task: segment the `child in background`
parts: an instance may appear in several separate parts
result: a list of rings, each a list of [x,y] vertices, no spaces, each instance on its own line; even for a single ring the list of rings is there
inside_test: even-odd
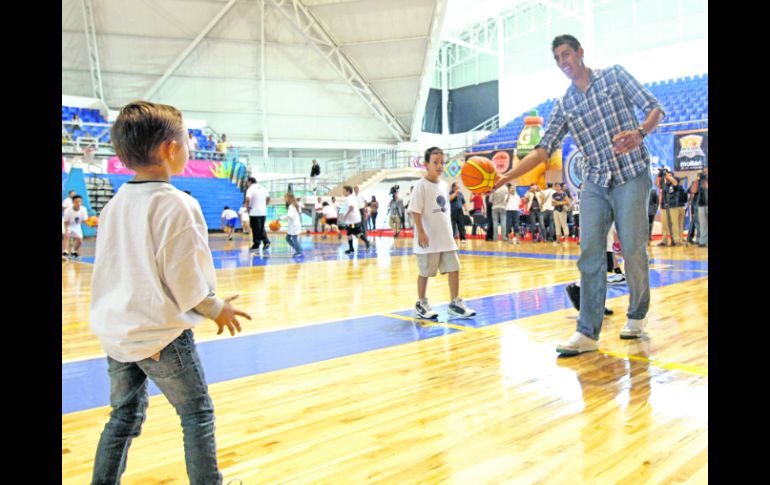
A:
[[[221,215],[221,223],[228,240],[232,240],[234,231],[239,218],[237,213],[233,210],[226,205]]]
[[[64,232],[64,237],[62,241],[62,259],[67,259],[68,256],[69,242],[70,237],[74,239],[75,247],[70,257],[74,260],[78,260],[79,256],[78,251],[82,243],[83,236],[81,224],[84,223],[88,216],[86,208],[82,206],[82,198],[79,194],[72,196],[72,206],[65,209],[63,216]]]
[[[294,257],[299,258],[303,256],[302,248],[298,240],[298,236],[301,230],[300,209],[297,201],[295,197],[290,191],[285,194],[285,201],[287,208],[287,214],[281,217],[282,220],[288,220],[286,241],[295,251]]]
[[[238,212],[240,216],[243,234],[248,236],[249,232],[250,221],[247,204],[245,202],[241,207]]]

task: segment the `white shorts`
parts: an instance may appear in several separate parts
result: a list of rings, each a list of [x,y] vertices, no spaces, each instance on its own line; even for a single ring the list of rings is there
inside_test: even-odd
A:
[[[82,239],[83,237],[82,228],[79,226],[70,226],[68,231],[69,237],[72,237]],[[65,233],[63,229],[63,234]]]
[[[434,277],[438,271],[444,274],[460,270],[460,262],[456,250],[450,251],[422,254],[416,254],[418,263],[419,275],[422,277]]]

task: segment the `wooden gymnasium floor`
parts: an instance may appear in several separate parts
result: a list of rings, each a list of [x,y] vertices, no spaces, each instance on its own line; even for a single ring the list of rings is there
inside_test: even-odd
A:
[[[461,251],[461,296],[479,313],[475,319],[446,321],[447,277],[431,279],[427,294],[441,317],[436,323],[414,321],[411,314],[416,297],[416,265],[411,240],[376,239],[376,254],[345,256],[346,242],[306,235],[300,238],[307,255],[303,263],[294,263],[281,234],[274,234],[270,256],[248,254],[249,241],[240,234],[230,243],[221,235],[211,235],[220,295],[240,294],[239,305],[255,317],[238,337],[215,336],[216,325],[207,321],[194,331],[216,409],[218,458],[227,484],[305,483],[447,483],[464,484],[509,483],[707,483],[708,462],[708,250],[696,247],[650,248],[652,299],[647,338],[637,342],[618,339],[627,306],[627,287],[610,288],[607,304],[616,314],[605,319],[599,351],[571,358],[557,358],[554,345],[574,332],[576,312],[570,305],[563,288],[578,277],[577,248],[528,243],[516,246],[473,239]],[[62,263],[62,463],[63,483],[82,484],[89,481],[97,441],[109,413],[105,355],[87,327],[93,240],[82,249],[84,262]],[[131,448],[123,484],[187,484],[179,420],[163,395],[152,396],[143,432]]]

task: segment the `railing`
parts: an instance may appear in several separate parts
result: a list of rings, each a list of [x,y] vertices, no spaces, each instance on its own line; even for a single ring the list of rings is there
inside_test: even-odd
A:
[[[470,132],[481,131],[493,131],[497,130],[500,126],[499,121],[499,114],[497,114],[468,131]]]
[[[676,122],[664,123],[659,124],[655,131],[652,133],[660,132],[660,128],[675,128],[680,126],[691,125],[693,124],[698,125],[694,128],[689,128],[693,130],[706,129],[708,128],[708,119],[701,119],[697,120],[692,120]],[[500,145],[507,144],[517,144],[517,139],[512,139],[510,140],[502,140],[488,143],[474,144],[468,148],[474,151],[483,151],[499,149]],[[683,131],[690,131],[689,130],[680,130]]]

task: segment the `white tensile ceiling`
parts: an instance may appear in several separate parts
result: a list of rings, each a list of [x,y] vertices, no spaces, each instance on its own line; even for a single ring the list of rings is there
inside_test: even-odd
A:
[[[397,140],[391,131],[270,0],[265,0],[265,106],[262,106],[260,70],[261,0],[238,0],[151,97],[152,101],[171,104],[182,110],[187,118],[206,119],[209,125],[235,142],[260,142],[263,131],[262,114],[264,108],[270,145],[291,147],[295,143],[394,144]],[[433,66],[430,41],[443,0],[301,0],[408,134],[412,132],[413,119],[424,76],[431,76],[433,72],[424,72],[426,65]],[[113,109],[144,96],[228,2],[222,0],[92,0],[105,103]],[[93,96],[84,23],[82,0],[62,0],[62,95]]]

